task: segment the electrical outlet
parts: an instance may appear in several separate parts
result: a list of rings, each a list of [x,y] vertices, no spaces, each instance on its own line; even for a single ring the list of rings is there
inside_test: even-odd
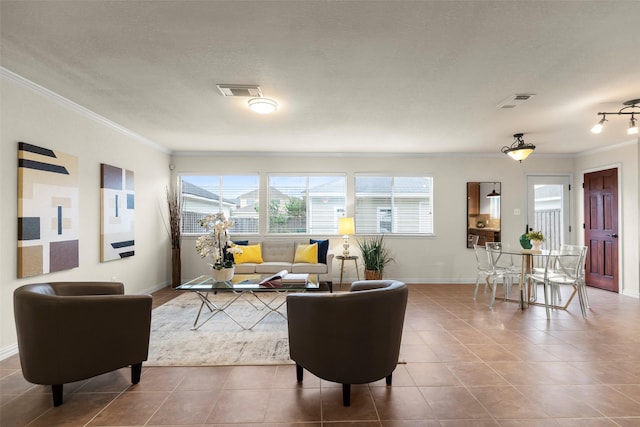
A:
[[[514,208],[514,215],[518,216],[521,215],[521,210],[516,208],[515,210]]]

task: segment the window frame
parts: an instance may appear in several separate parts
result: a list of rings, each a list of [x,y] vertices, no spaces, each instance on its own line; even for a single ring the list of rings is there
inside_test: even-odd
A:
[[[376,233],[362,230],[362,218],[359,225],[358,217],[364,215],[359,209],[362,209],[360,201],[366,198],[362,196],[367,192],[358,192],[358,180],[365,178],[387,178],[391,179],[391,187],[389,193],[381,192],[374,197],[390,199],[388,205],[372,205],[368,208],[374,208],[376,217],[373,221],[377,234],[383,233],[390,236],[404,236],[431,237],[435,236],[435,224],[434,205],[435,181],[433,176],[429,174],[422,174],[418,175],[410,174],[361,173],[355,173],[353,183],[354,214],[356,221],[356,234],[364,235]],[[398,222],[402,218],[396,218],[398,214],[396,212],[400,191],[393,191],[396,187],[395,180],[399,178],[411,178],[424,179],[429,181],[429,191],[424,193],[415,193],[423,196],[415,198],[416,214],[419,218],[424,217],[426,231],[400,232],[394,231],[398,226]],[[381,222],[384,218],[381,212],[385,210],[391,210],[391,231],[385,232],[380,231]],[[426,207],[422,206],[426,203]]]
[[[281,173],[273,172],[266,174],[266,204],[269,206],[265,220],[266,228],[264,235],[269,236],[288,236],[337,235],[337,229],[338,215],[341,210],[346,213],[348,188],[348,181],[346,173]],[[271,194],[272,188],[282,192],[281,188],[271,185],[271,178],[303,178],[305,181],[305,188],[301,191],[306,194],[305,203],[305,232],[272,231],[271,220]],[[342,197],[343,203],[332,204],[329,209],[332,213],[330,221],[331,225],[317,230],[312,230],[313,224],[310,225],[310,221],[313,221],[314,211],[312,201],[314,194],[310,192],[311,186],[309,181],[314,178],[327,178],[342,179],[342,194],[334,195],[329,194],[330,198],[338,199]]]

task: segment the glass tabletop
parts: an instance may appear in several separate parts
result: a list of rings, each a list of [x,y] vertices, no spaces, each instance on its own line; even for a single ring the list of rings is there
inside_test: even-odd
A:
[[[273,285],[260,285],[260,282],[270,275],[248,274],[237,274],[229,281],[222,282],[216,281],[209,275],[201,275],[176,287],[177,290],[196,291],[208,292],[219,291],[227,291],[231,292],[238,291],[251,291],[253,292],[281,290],[310,290],[319,288],[318,276],[315,274],[310,274],[307,283],[303,282],[285,283]]]

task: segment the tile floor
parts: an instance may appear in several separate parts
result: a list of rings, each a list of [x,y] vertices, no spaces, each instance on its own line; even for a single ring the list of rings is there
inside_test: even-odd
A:
[[[294,366],[212,367],[144,367],[141,383],[133,387],[129,382],[129,370],[125,369],[65,386],[65,404],[52,408],[49,387],[29,384],[23,379],[16,356],[0,362],[1,375],[0,426],[18,426],[271,426],[470,426],[474,427],[495,426],[640,426],[640,300],[590,288],[591,307],[587,321],[581,317],[577,299],[572,303],[568,312],[553,312],[551,320],[547,322],[543,306],[519,311],[516,304],[498,301],[493,312],[489,310],[487,295],[481,292],[477,302],[472,302],[472,285],[411,285],[402,350],[404,361],[395,371],[393,387],[385,387],[384,380],[352,388],[352,407],[341,406],[341,386],[320,380],[306,372],[303,385],[296,384]],[[156,306],[166,301],[176,293],[167,289],[154,294]]]

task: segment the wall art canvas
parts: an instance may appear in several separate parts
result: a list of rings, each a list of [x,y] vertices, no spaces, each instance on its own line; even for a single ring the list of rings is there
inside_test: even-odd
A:
[[[101,164],[101,258],[102,262],[115,260],[133,256],[135,252],[135,240],[134,225],[135,221],[134,198],[134,172],[106,164]]]
[[[79,208],[78,163],[77,157],[56,151],[22,142],[18,143],[18,269],[17,274],[18,278],[29,277],[79,267]]]

